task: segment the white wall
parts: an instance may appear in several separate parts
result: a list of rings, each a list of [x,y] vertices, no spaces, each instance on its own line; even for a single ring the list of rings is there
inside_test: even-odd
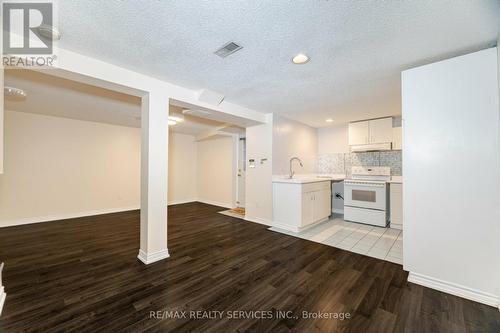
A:
[[[235,198],[235,190],[236,172],[235,168],[236,154],[235,138],[231,137],[217,137],[198,142],[197,151],[197,191],[198,201],[229,208],[234,207]]]
[[[404,190],[403,198],[405,227],[404,236],[404,268],[411,272],[408,280],[498,307],[500,300],[500,133],[497,49],[489,49],[402,72],[404,144],[403,157]]]
[[[273,147],[273,174],[280,175],[289,173],[289,160],[293,157],[299,157],[302,161],[304,168],[300,167],[297,162],[294,162],[294,170],[296,174],[316,173],[316,161],[318,145],[317,134],[316,129],[302,123],[281,116],[273,115],[273,139],[272,143]]]
[[[246,194],[246,218],[252,221],[270,225],[272,220],[272,185],[273,165],[272,161],[273,155],[273,121],[270,115],[267,124],[249,127],[246,129],[247,147]],[[250,158],[255,160],[255,167],[251,168],[249,162]]]
[[[349,153],[348,136],[348,124],[341,124],[332,126],[318,129],[318,154]]]
[[[168,173],[169,177],[168,192],[168,205],[196,201],[197,195],[197,143],[194,136],[177,133],[170,131],[169,140],[169,164]]]
[[[3,172],[4,162],[4,93],[2,93],[0,95],[0,174],[4,173]],[[4,90],[4,69],[0,67],[0,90],[3,92]]]
[[[5,111],[5,172],[0,177],[0,226],[4,226],[112,211],[139,208],[140,194],[140,129],[118,126],[26,113]]]
[[[140,129],[27,113],[6,111],[6,173],[0,176],[0,227],[35,222],[49,221],[66,218],[140,208]],[[168,204],[188,202],[199,200],[228,207],[233,206],[235,184],[233,183],[235,156],[232,138],[228,137],[197,142],[194,136],[169,132]]]

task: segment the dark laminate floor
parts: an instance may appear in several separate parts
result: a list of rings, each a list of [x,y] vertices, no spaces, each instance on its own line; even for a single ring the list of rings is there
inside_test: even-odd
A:
[[[0,320],[0,332],[36,331],[45,332],[73,331],[82,332],[177,332],[188,331],[213,332],[250,331],[263,332],[270,331],[329,332],[333,331],[372,332],[500,332],[500,314],[497,309],[405,282],[408,274],[398,265],[269,231],[263,226],[217,214],[218,207],[196,203],[174,206],[169,211],[169,247],[172,258],[146,267],[136,259],[139,240],[138,211],[0,229],[0,257],[6,264],[4,279],[8,295],[3,315]],[[350,312],[353,318],[347,320],[323,319],[228,319],[229,310],[274,310],[293,311],[298,316],[303,311]],[[150,319],[150,311],[175,310],[226,310],[222,320]]]

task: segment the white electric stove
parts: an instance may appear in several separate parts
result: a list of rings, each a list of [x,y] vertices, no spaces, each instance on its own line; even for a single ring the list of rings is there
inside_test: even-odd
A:
[[[387,182],[391,180],[391,174],[390,167],[352,167],[351,172],[351,178],[344,181],[344,220],[383,227],[387,227],[389,219],[389,203]]]

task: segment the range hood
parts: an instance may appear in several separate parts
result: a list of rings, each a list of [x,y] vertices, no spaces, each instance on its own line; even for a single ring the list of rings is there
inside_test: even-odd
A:
[[[377,144],[372,144],[358,145],[354,145],[350,146],[350,151],[353,152],[365,152],[384,151],[391,150],[392,148],[392,143],[381,143]]]

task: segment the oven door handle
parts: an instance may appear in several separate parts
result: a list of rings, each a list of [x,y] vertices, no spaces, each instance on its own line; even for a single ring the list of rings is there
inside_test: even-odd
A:
[[[373,183],[365,182],[352,182],[346,181],[345,180],[344,185],[349,186],[363,187],[370,188],[370,187],[375,188],[382,188],[386,186],[386,184]]]

